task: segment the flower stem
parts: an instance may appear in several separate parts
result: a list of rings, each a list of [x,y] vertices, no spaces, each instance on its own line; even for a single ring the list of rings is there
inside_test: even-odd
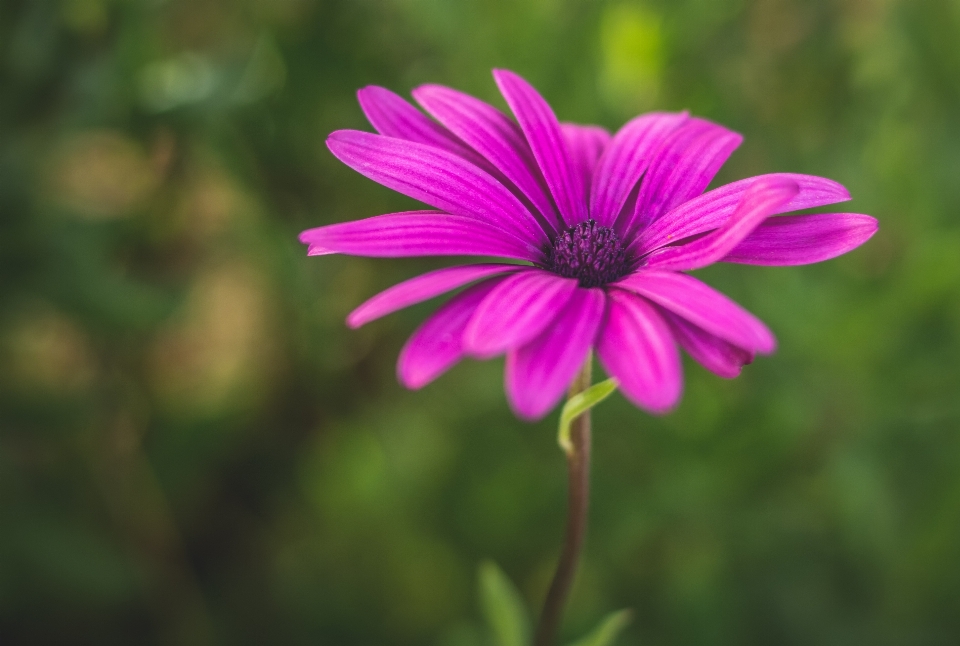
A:
[[[534,639],[534,646],[554,646],[563,611],[575,577],[586,530],[589,496],[589,472],[591,441],[590,413],[588,409],[572,421],[570,429],[570,441],[566,451],[569,485],[568,514],[564,543],[557,567],[540,616]],[[572,397],[590,387],[592,361],[589,355],[581,371],[571,386],[568,397]]]

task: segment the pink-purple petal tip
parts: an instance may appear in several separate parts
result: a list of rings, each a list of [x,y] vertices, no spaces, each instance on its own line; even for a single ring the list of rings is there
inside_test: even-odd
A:
[[[753,351],[766,354],[772,353],[776,347],[775,337],[761,321],[724,295],[691,276],[675,272],[642,270],[618,282],[617,286],[647,298],[663,308],[716,336],[738,346]]]
[[[346,322],[350,328],[355,329],[367,323],[399,310],[434,297],[472,282],[495,275],[519,271],[525,267],[518,265],[494,264],[478,264],[473,265],[445,268],[429,272],[398,284],[376,295],[365,302],[348,315]]]
[[[778,266],[802,265],[825,261],[844,254],[862,245],[878,231],[878,221],[869,215],[843,213],[790,216],[781,216],[767,219],[723,258],[724,262],[759,265]]]

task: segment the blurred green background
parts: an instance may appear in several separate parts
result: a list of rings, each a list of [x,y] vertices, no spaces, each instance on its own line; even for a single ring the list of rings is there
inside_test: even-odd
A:
[[[616,396],[596,410],[593,523],[564,634],[577,636],[611,609],[635,608],[635,621],[619,643],[653,645],[957,644],[960,636],[960,6],[958,0],[525,0],[3,0],[0,4],[0,644],[283,644],[472,646],[485,643],[474,592],[476,565],[488,556],[502,565],[533,608],[542,600],[556,558],[565,511],[565,469],[554,439],[556,414],[532,426],[511,417],[501,389],[502,362],[466,362],[421,392],[405,392],[394,379],[394,360],[405,338],[437,303],[427,303],[352,332],[342,322],[353,306],[392,283],[453,260],[307,258],[295,235],[304,228],[407,208],[411,203],[338,164],[323,144],[335,128],[367,128],[353,92],[368,83],[404,92],[423,81],[448,84],[502,105],[489,74],[495,65],[517,70],[538,87],[563,119],[615,127],[644,109],[687,109],[741,131],[747,138],[716,182],[788,170],[828,176],[847,185],[856,199],[842,209],[878,216],[881,232],[864,247],[836,261],[800,268],[716,266],[698,273],[763,318],[779,337],[780,349],[728,383],[687,362],[686,396],[675,414],[653,419]]]

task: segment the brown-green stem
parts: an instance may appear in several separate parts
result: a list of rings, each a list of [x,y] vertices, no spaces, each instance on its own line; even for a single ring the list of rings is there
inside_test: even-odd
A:
[[[557,567],[540,616],[534,639],[534,646],[554,646],[565,606],[575,577],[584,540],[588,513],[589,491],[589,473],[591,442],[590,412],[589,408],[571,422],[569,442],[565,448],[567,462],[569,486],[568,515],[564,543]],[[582,369],[570,388],[569,397],[573,397],[590,387],[592,362],[589,355]]]

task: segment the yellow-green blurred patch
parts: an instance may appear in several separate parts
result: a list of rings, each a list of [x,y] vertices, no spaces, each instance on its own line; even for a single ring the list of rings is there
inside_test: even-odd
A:
[[[656,12],[639,4],[624,4],[607,5],[602,11],[600,23],[600,37],[602,57],[600,88],[607,102],[618,114],[631,115],[655,105],[659,96],[662,61],[662,39],[661,18]]]
[[[111,219],[128,215],[144,203],[160,182],[159,174],[140,144],[128,136],[116,130],[89,130],[69,135],[56,148],[49,166],[47,184],[51,199],[79,216],[91,219]]]

